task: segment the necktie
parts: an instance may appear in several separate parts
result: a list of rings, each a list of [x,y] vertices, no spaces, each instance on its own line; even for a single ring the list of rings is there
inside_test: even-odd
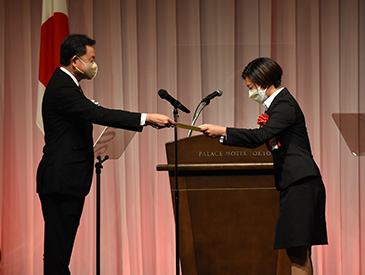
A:
[[[84,95],[84,93],[81,87],[82,86],[79,86],[79,90],[82,95]]]

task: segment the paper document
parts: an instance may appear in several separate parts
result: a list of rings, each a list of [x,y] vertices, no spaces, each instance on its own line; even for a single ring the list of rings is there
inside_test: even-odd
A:
[[[176,123],[176,127],[182,128],[195,131],[199,131],[200,133],[201,129],[198,127],[189,125],[180,123]]]

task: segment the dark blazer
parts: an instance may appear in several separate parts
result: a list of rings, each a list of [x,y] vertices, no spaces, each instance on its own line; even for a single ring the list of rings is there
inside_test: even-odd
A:
[[[141,114],[118,110],[107,109],[96,105],[89,100],[85,96],[68,74],[57,68],[50,80],[45,91],[42,106],[42,113],[45,135],[45,145],[43,149],[43,156],[37,170],[37,192],[43,194],[57,192],[80,197],[86,196],[90,189],[92,180],[94,161],[92,130],[92,123],[108,126],[136,131],[142,131],[143,126],[140,126],[140,120]]]
[[[281,145],[278,149],[272,150],[276,189],[282,190],[299,180],[309,176],[320,176],[320,172],[313,158],[303,113],[294,97],[293,97],[285,87],[275,98],[267,111],[269,118],[265,125],[261,128],[255,129],[247,129],[227,128],[227,136],[223,143],[227,145],[247,147],[248,148],[255,148],[265,143],[268,145],[270,139],[277,137]]]

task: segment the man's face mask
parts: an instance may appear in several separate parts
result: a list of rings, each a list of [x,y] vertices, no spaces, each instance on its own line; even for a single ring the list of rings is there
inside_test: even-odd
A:
[[[91,80],[92,79],[96,76],[98,70],[98,66],[97,66],[96,62],[85,63],[80,57],[76,57],[85,65],[86,69],[86,71],[84,71],[80,70],[77,66],[76,68],[78,71],[86,76],[86,78]]]
[[[250,98],[261,104],[267,99],[267,97],[266,93],[267,87],[265,90],[261,90],[259,86],[257,89],[249,89],[249,98]]]

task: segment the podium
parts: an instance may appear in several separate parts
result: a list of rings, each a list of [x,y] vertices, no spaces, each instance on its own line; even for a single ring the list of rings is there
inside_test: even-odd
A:
[[[265,145],[255,149],[226,146],[222,145],[218,139],[212,139],[202,135],[178,140],[178,174],[180,201],[179,206],[179,252],[183,274],[193,275],[210,274],[274,274],[283,275],[290,274],[290,264],[284,250],[273,250],[276,223],[279,211],[279,193],[275,188],[272,158]],[[168,171],[170,180],[172,193],[176,192],[174,184],[175,180],[174,161],[175,157],[174,142],[166,143],[167,164],[161,164],[157,166],[157,171]]]

